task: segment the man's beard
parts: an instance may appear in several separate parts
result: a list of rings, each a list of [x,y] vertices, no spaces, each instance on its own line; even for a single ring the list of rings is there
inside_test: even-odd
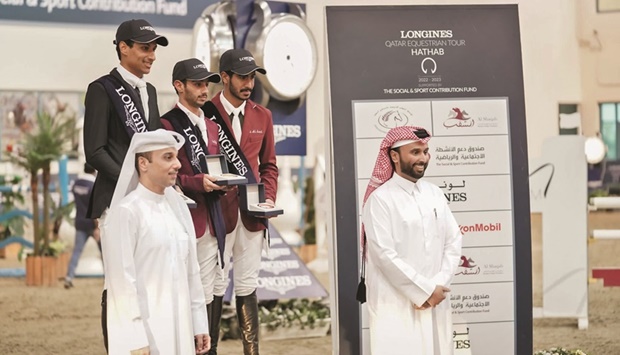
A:
[[[241,101],[244,101],[248,99],[243,96],[245,93],[249,93],[250,97],[253,90],[248,88],[242,88],[238,89],[234,87],[231,86],[230,90],[229,90],[232,95],[232,96]]]
[[[424,169],[422,172],[417,172],[414,168],[419,165],[423,165],[418,163],[411,165],[406,165],[401,159],[401,172],[406,175],[416,180],[420,179],[423,177],[426,170],[428,166],[428,162],[424,164],[423,163]]]

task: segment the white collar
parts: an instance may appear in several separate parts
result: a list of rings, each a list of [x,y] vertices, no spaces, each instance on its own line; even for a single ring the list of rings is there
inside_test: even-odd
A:
[[[178,101],[177,102],[177,107],[183,111],[187,115],[194,125],[196,125],[202,129],[203,126],[207,126],[204,123],[205,116],[203,110],[199,108],[200,116],[198,116],[183,105]]]
[[[408,193],[412,195],[413,195],[416,190],[420,193],[420,188],[418,184],[411,181],[399,175],[395,172],[394,173],[392,177],[392,178],[396,184]]]
[[[222,91],[220,94],[221,101],[224,108],[228,115],[230,116],[231,112],[235,114],[235,116],[239,117],[239,113],[244,113],[247,100],[244,100],[240,106],[236,108],[226,99]]]
[[[124,80],[132,86],[132,87],[137,88],[140,81],[144,82],[144,80],[138,77],[129,71],[121,65],[118,65],[116,69]]]
[[[152,201],[156,203],[160,203],[164,201],[165,199],[165,194],[159,194],[146,188],[142,183],[138,183],[138,184],[135,190],[139,195],[145,199]]]

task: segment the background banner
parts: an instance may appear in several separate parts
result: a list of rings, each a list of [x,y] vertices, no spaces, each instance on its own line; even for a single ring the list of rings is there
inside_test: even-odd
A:
[[[195,21],[207,6],[218,1],[210,0],[191,1],[187,0],[9,0],[0,2],[0,19],[24,21],[70,23],[91,24],[108,24],[116,26],[123,21],[135,18],[144,18],[157,28],[166,27],[191,29],[194,25]]]
[[[423,126],[434,135],[429,144],[431,159],[424,179],[440,187],[464,234],[462,257],[452,285],[451,300],[455,327],[454,344],[455,354],[526,354],[532,351],[532,302],[529,197],[525,119],[518,11],[517,5],[450,6],[407,6],[327,7],[327,23],[330,77],[332,150],[335,175],[336,265],[340,354],[369,354],[369,336],[366,306],[360,307],[354,298],[359,268],[358,254],[350,251],[359,249],[359,221],[362,197],[370,177],[380,142],[390,128],[407,125]]]

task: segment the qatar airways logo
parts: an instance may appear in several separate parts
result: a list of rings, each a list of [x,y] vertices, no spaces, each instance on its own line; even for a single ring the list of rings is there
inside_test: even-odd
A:
[[[501,221],[497,223],[480,223],[469,225],[459,225],[460,230],[462,235],[471,232],[498,232],[502,230],[502,226]]]

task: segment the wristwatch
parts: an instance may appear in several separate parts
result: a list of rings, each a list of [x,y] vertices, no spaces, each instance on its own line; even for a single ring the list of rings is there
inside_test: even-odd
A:
[[[234,48],[235,38],[235,31],[236,7],[233,1],[228,0],[224,0],[207,7],[195,23],[193,31],[193,45],[192,52],[195,57],[205,63],[211,72],[219,72],[219,58],[226,50]]]
[[[252,52],[258,65],[263,67],[267,71],[267,75],[257,75],[265,92],[263,102],[268,101],[269,96],[281,101],[299,100],[303,102],[306,91],[314,78],[317,68],[317,51],[315,42],[312,34],[305,22],[305,14],[297,4],[289,4],[292,13],[281,13],[273,14],[267,2],[263,0],[256,0],[254,4],[254,12],[255,22],[250,29],[245,44],[245,48]]]

